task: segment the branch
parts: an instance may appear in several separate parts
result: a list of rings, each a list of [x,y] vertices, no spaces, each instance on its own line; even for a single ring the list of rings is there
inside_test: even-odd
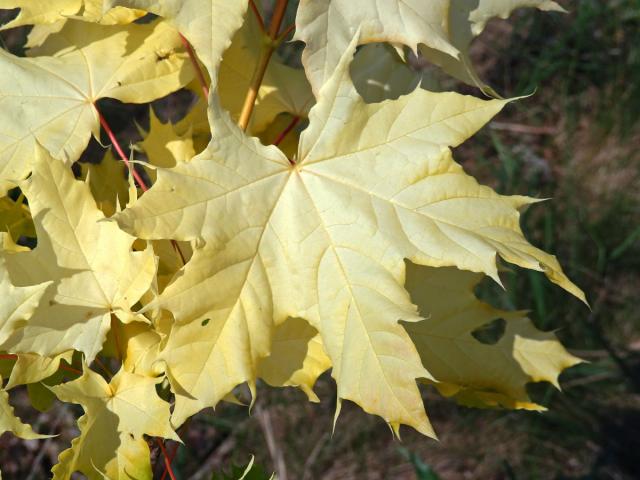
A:
[[[246,131],[252,114],[260,87],[264,78],[265,73],[272,55],[279,44],[278,34],[287,8],[288,0],[278,0],[269,28],[268,35],[268,40],[265,42],[255,70],[239,117],[238,124],[241,129]]]

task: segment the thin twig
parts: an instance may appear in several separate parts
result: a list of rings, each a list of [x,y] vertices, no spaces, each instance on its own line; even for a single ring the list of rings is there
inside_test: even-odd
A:
[[[283,31],[278,37],[277,39],[277,43],[279,43],[283,42],[286,37],[294,30],[296,26],[294,22],[293,24],[290,25],[285,29]]]
[[[171,465],[176,456],[179,444],[177,442],[172,446],[172,450],[169,456],[169,464]],[[160,480],[165,480],[165,479],[168,474],[169,470],[168,470],[165,465],[165,468]]]
[[[174,473],[172,469],[171,461],[167,452],[165,448],[164,443],[161,439],[157,438],[156,437],[156,442],[158,445],[161,451],[164,458],[165,467],[171,479],[172,480],[176,480],[175,474]]]
[[[273,145],[278,146],[285,138],[295,127],[299,122],[301,118],[299,116],[295,116],[287,126],[278,136],[273,143]]]
[[[108,123],[95,104],[94,107],[98,115],[101,124],[121,159],[125,164],[144,193],[150,189],[129,161]],[[171,240],[171,243],[174,249],[178,252],[183,264],[186,264],[185,257],[178,244],[175,240]]]
[[[259,26],[261,32],[266,33],[264,21],[261,15],[259,10],[254,1],[255,0],[250,0],[249,5],[255,16]]]
[[[278,480],[287,480],[287,473],[286,464],[284,460],[284,455],[276,440],[271,419],[271,416],[268,410],[264,409],[259,405],[256,405],[256,416],[264,435],[271,458],[276,471]]]
[[[204,73],[198,60],[196,56],[192,46],[188,40],[181,34],[180,35],[181,40],[189,56],[191,62],[193,66],[205,97],[208,98],[209,94],[209,89],[205,77]]]
[[[257,99],[258,93],[271,58],[278,45],[278,34],[287,8],[288,0],[278,0],[269,28],[268,35],[269,41],[265,42],[252,78],[239,118],[238,123],[239,127],[246,131]]]
[[[94,103],[94,107],[98,115],[101,125],[107,134],[113,146],[117,152],[121,159],[125,164],[129,170],[140,187],[144,192],[148,191],[148,187],[137,171],[135,169],[130,163],[129,160],[125,154],[118,141],[106,120],[98,109]]]
[[[110,379],[113,378],[114,375],[108,367],[96,356],[95,360],[94,360],[97,365],[105,372]]]
[[[558,128],[551,126],[533,126],[521,124],[498,122],[490,122],[489,127],[494,130],[498,130],[507,131],[515,133],[519,133],[535,135],[558,135]]]

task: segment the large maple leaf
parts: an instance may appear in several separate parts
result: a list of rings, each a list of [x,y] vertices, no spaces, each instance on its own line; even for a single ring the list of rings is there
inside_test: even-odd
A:
[[[144,103],[168,94],[187,84],[193,76],[192,68],[183,68],[187,57],[177,32],[165,23],[108,27],[70,20],[62,31],[49,38],[46,44],[38,52],[43,55],[35,58],[18,58],[0,49],[0,187],[0,193],[27,176],[31,166],[30,159],[37,141],[54,156],[69,165],[77,160],[86,147],[91,135],[99,136],[100,123],[94,103],[102,98],[109,97],[125,102]]]
[[[366,105],[356,92],[349,75],[349,65],[359,39],[354,38],[333,75],[320,92],[317,105],[311,110],[309,128],[302,133],[296,162],[290,162],[281,151],[242,134],[212,94],[210,120],[215,136],[207,150],[187,163],[159,171],[157,183],[133,207],[115,216],[122,227],[146,239],[195,240],[199,246],[188,265],[158,297],[157,305],[172,312],[177,322],[161,355],[177,397],[173,420],[178,424],[203,407],[214,405],[239,382],[255,382],[257,360],[269,354],[272,328],[290,317],[306,318],[320,333],[337,382],[339,399],[350,399],[396,427],[406,423],[426,434],[432,434],[415,380],[432,377],[421,363],[417,350],[398,320],[416,321],[420,319],[404,287],[404,259],[429,266],[450,266],[485,273],[497,280],[496,255],[523,267],[545,271],[550,279],[582,298],[582,292],[565,277],[556,259],[526,242],[520,229],[518,209],[534,201],[525,197],[504,197],[478,183],[453,161],[450,149],[472,135],[508,102],[500,100],[485,101],[452,93],[439,94],[418,90],[395,101]]]
[[[71,170],[60,162],[54,161],[46,151],[40,147],[35,152],[34,170],[32,176],[21,184],[30,205],[36,227],[38,246],[32,251],[14,253],[2,252],[2,256],[13,283],[22,287],[51,282],[31,316],[23,320],[0,348],[15,353],[35,353],[46,356],[52,356],[73,349],[84,352],[90,363],[100,350],[110,324],[112,312],[124,322],[139,318],[129,310],[149,288],[156,272],[154,255],[150,249],[135,253],[130,249],[135,239],[109,222],[104,222],[104,215],[97,207],[87,184],[74,179]]]

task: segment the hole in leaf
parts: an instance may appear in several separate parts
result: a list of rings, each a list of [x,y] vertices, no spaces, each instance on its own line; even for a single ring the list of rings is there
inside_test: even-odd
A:
[[[201,322],[201,326],[203,326],[203,327],[207,325],[210,321],[210,319],[206,319]]]
[[[494,345],[501,339],[505,332],[506,322],[503,318],[499,318],[479,327],[470,333],[475,339],[484,344]]]

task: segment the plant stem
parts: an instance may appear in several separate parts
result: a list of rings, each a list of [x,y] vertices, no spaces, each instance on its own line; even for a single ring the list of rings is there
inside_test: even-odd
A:
[[[148,191],[148,187],[137,171],[135,169],[130,163],[109,125],[106,120],[98,109],[94,103],[94,108],[98,114],[101,125],[107,134],[112,144],[119,155],[121,159],[125,164],[142,190],[145,192]]]
[[[171,480],[176,480],[176,478],[171,465],[171,461],[167,452],[164,445],[164,442],[158,438],[156,438],[156,442],[158,445],[163,455],[166,470],[169,474]]]
[[[94,103],[94,108],[98,115],[102,126],[120,157],[127,167],[140,187],[145,193],[149,188],[135,169],[130,163],[108,123]],[[178,244],[175,240],[171,240],[171,243],[174,249],[179,255],[183,264],[186,264],[185,257]]]
[[[193,66],[205,97],[206,100],[209,95],[209,89],[205,78],[204,73],[196,56],[192,46],[188,40],[181,34],[180,35],[181,40],[189,56],[191,62]]]
[[[172,450],[170,454],[169,455],[169,464],[171,465],[176,456],[179,445],[178,443],[175,443],[172,448]],[[165,480],[166,477],[169,471],[165,465],[165,469],[160,480]]]
[[[299,116],[295,116],[287,126],[278,136],[273,143],[273,145],[278,146],[285,138],[295,127],[299,122],[301,118]]]
[[[99,359],[100,358],[96,356],[95,360],[94,360],[97,365],[102,369],[104,373],[106,373],[110,380],[114,376],[110,369],[106,366],[106,364]]]
[[[258,93],[271,57],[278,45],[278,34],[287,8],[288,0],[277,0],[277,2],[269,28],[268,37],[265,42],[262,50],[255,70],[239,117],[238,124],[241,129],[246,131],[254,108]]]
[[[260,12],[255,3],[254,0],[250,0],[249,5],[254,14],[259,25],[260,30],[264,33],[266,33],[264,21],[260,13]]]

